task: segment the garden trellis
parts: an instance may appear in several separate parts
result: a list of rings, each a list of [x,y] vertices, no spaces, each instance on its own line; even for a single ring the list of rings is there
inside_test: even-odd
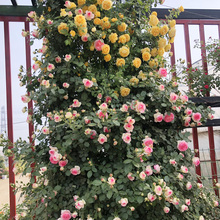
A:
[[[5,65],[6,69],[5,73],[6,77],[6,82],[7,106],[7,122],[8,128],[7,130],[9,139],[13,142],[13,120],[12,111],[13,105],[12,101],[11,80],[10,45],[9,36],[10,38],[9,27],[9,22],[23,22],[25,26],[25,30],[29,31],[30,28],[29,23],[25,18],[27,13],[28,12],[36,8],[29,7],[21,9],[15,7],[20,7],[15,3],[17,2],[12,0],[13,6],[7,7],[7,11],[2,9],[6,6],[1,6],[0,11],[1,12],[0,21],[4,23],[5,49]],[[187,62],[191,63],[191,57],[189,41],[190,35],[189,37],[188,24],[195,24],[200,25],[201,40],[205,40],[204,33],[204,25],[217,25],[220,29],[220,22],[218,19],[206,20],[208,19],[200,20],[188,18],[186,13],[186,18],[181,19],[177,20],[177,24],[183,24],[185,31],[185,39],[187,55]],[[217,171],[215,155],[215,150],[213,134],[213,128],[209,127],[210,153],[212,161],[212,175],[213,181],[217,181]],[[26,69],[29,69],[31,65],[31,61],[30,54],[31,52],[28,40],[26,37]],[[10,187],[10,196],[11,218],[15,215],[15,197],[13,193],[12,187]],[[12,185],[15,181],[15,177],[12,171],[13,167],[13,158],[10,157],[9,159],[10,173],[9,178]],[[193,127],[194,149],[199,150],[197,129]],[[32,143],[31,137],[33,130],[33,126],[29,123],[29,132],[30,140]],[[202,175],[199,166],[196,171],[198,175]],[[176,63],[175,62],[175,53],[171,60],[172,64]],[[31,111],[33,105],[29,101],[28,107]],[[201,14],[201,11],[197,10],[194,10],[194,13]],[[37,3],[32,0],[33,6]],[[161,10],[158,10],[159,18]],[[199,151],[195,155],[199,157]],[[204,68],[207,68],[205,62],[204,64]],[[174,44],[172,49],[174,53]],[[219,126],[219,123],[214,124]],[[19,6],[24,7],[26,6]],[[23,11],[21,14],[22,9]]]

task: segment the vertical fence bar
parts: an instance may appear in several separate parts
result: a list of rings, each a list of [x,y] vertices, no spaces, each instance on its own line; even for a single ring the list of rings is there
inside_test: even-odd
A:
[[[214,136],[213,127],[208,127],[209,146],[210,151],[211,165],[212,179],[213,185],[214,187],[216,183],[218,183],[217,171],[216,158],[215,153],[215,149]],[[208,74],[208,69],[206,57],[206,51],[203,45],[205,45],[205,36],[204,25],[202,22],[199,26],[200,35],[200,39],[203,44],[202,43],[201,48],[202,60],[203,68]],[[217,196],[219,196],[219,192],[216,188],[215,192]],[[207,92],[206,96],[210,96],[209,92]]]
[[[189,28],[188,23],[184,23],[184,30],[185,42],[186,56],[187,62],[187,66],[189,69],[192,65],[191,56],[190,41],[189,32]],[[200,158],[199,149],[198,131],[197,128],[192,128],[193,144],[194,148],[195,156]],[[197,181],[200,182],[201,182],[201,167],[199,164],[196,168],[196,173],[198,176]],[[190,90],[190,86],[189,84],[189,88]]]
[[[11,74],[11,68],[10,49],[9,30],[9,21],[5,19],[4,24],[4,28],[5,48],[5,56],[6,76],[6,84],[7,104],[7,120],[8,136],[9,140],[13,143],[13,123],[12,104],[12,93]],[[11,184],[15,184],[15,176],[13,172],[14,164],[13,165],[14,159],[12,155],[10,158],[9,156],[9,183],[10,203],[10,220],[14,219],[14,218],[16,214],[16,202],[15,195],[13,191],[13,186],[12,188]],[[13,148],[13,144],[12,146],[9,146],[9,149]]]

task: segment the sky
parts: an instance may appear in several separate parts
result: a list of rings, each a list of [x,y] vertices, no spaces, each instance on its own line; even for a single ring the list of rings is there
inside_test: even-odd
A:
[[[26,66],[25,59],[25,43],[24,39],[21,35],[21,31],[24,27],[24,24],[21,22],[10,22],[10,29],[11,37],[10,37],[11,55],[12,84],[13,108],[14,134],[14,140],[21,136],[22,138],[27,139],[28,133],[28,125],[26,121],[27,114],[22,114],[21,109],[26,105],[21,102],[21,95],[25,94],[25,88],[19,86],[19,81],[17,76],[19,72],[20,65]],[[157,6],[160,8],[174,7],[178,7],[182,5],[186,9],[220,9],[220,0],[165,0],[165,4]],[[0,21],[0,111],[2,106],[4,106],[6,111],[6,103],[5,70],[4,43],[3,22]],[[183,27],[182,25],[176,25],[177,33],[175,43],[175,55],[176,59],[182,58],[186,59],[185,51]],[[200,57],[200,51],[193,48],[194,42],[195,39],[199,39],[199,30],[197,25],[191,25],[189,28],[190,36],[191,36],[190,40],[192,55],[192,62],[196,62]],[[217,24],[212,26],[205,26],[205,32],[206,40],[210,35],[214,38],[218,38],[218,33]],[[17,0],[19,5],[23,5],[27,3],[30,5],[32,0]],[[11,0],[0,0],[0,5],[6,4],[10,4]],[[35,43],[33,50],[40,47],[41,43]]]

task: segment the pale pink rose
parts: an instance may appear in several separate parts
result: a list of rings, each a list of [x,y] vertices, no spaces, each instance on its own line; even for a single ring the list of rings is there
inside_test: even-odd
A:
[[[61,220],[67,220],[71,219],[71,212],[68,210],[62,210],[61,213],[61,217],[60,215]]]
[[[37,183],[33,183],[32,186],[33,189],[35,189],[39,186],[38,185]]]
[[[171,165],[175,165],[174,166],[178,163],[173,159],[170,159],[170,161],[169,161]]]
[[[187,182],[186,187],[187,190],[189,190],[193,187],[192,186],[191,182]]]
[[[184,173],[188,173],[188,168],[185,166],[181,166],[181,172]]]
[[[68,162],[68,160],[63,160],[59,161],[59,166],[62,167],[66,166],[66,165]]]
[[[94,46],[97,51],[101,51],[102,49],[103,44],[104,46],[104,42],[101,40],[99,39],[94,42]]]
[[[147,198],[148,196],[149,201],[152,202],[157,198],[156,195],[152,194],[153,193],[148,193]]]
[[[160,167],[157,163],[155,166],[154,164],[154,169],[156,172],[154,173],[159,173],[160,171]]]
[[[102,94],[100,92],[97,96],[98,99],[102,99]]]
[[[83,35],[81,38],[81,39],[83,42],[87,42],[89,37],[91,36],[87,33],[88,34]]]
[[[84,118],[85,124],[87,124],[91,123],[91,119],[90,121],[87,117]]]
[[[59,56],[55,58],[55,62],[57,63],[61,63],[61,58]]]
[[[164,117],[164,121],[168,123],[173,121],[174,119],[174,114],[173,113],[167,114],[169,113],[165,113]]]
[[[173,103],[176,102],[179,96],[176,94],[172,92],[171,94],[170,92],[170,97],[169,101]]]
[[[157,122],[161,122],[163,119],[163,114],[159,113],[161,112],[156,112],[158,113],[154,114],[154,121]]]
[[[164,91],[165,89],[165,87],[162,83],[160,86],[159,84],[159,89],[160,91]]]
[[[107,138],[104,134],[100,134],[98,140],[98,142],[101,144],[105,144],[103,143],[107,142]]]
[[[127,176],[130,181],[132,181],[136,178],[132,176],[132,173],[128,173],[128,175]]]
[[[150,147],[146,146],[145,148],[144,146],[144,153],[148,156],[150,156],[153,151],[154,150]]]
[[[131,133],[123,133],[122,136],[123,141],[128,144],[131,142]]]
[[[79,166],[75,166],[75,167],[70,170],[70,171],[72,175],[76,175],[80,174],[80,167]]]
[[[161,78],[162,77],[166,77],[167,75],[167,70],[164,68],[160,68],[158,72]]]
[[[145,180],[146,176],[145,172],[143,170],[139,175],[139,176],[141,180]]]
[[[156,195],[160,195],[158,196],[162,195],[162,189],[160,185],[156,185],[154,189],[154,193],[155,191]]]
[[[83,10],[81,9],[76,9],[75,12],[76,15],[80,15],[83,14]]]
[[[188,206],[184,205],[182,205],[181,208],[181,212],[188,211]]]
[[[183,175],[179,173],[177,177],[180,181],[183,180],[184,176]]]
[[[43,45],[39,52],[44,54],[46,52],[48,48],[48,47],[49,46]]]
[[[185,114],[189,116],[192,114],[192,110],[188,108],[185,110]]]
[[[195,166],[198,166],[200,163],[200,159],[197,157],[193,157],[192,161]]]
[[[81,102],[78,101],[80,100],[75,99],[74,98],[73,103],[70,107],[75,107],[73,108],[80,107],[81,106]]]
[[[39,33],[38,30],[34,29],[32,33],[32,35],[33,37],[38,38],[39,37]]]
[[[111,132],[111,129],[106,128],[108,127],[103,127],[103,132],[107,133]]]
[[[64,89],[65,88],[69,88],[69,84],[66,82],[64,83],[63,84]]]
[[[40,64],[35,63],[35,65],[34,63],[32,67],[34,71],[38,70],[40,66],[38,65]]]
[[[128,117],[127,117],[125,121],[130,124],[134,124],[135,123],[135,119],[131,119],[133,118],[130,116]]]
[[[79,197],[80,196],[74,195],[73,198],[75,202],[76,202]]]
[[[106,96],[105,99],[106,104],[107,103],[110,103],[112,99],[110,96]]]
[[[181,201],[177,198],[174,198],[172,202],[173,205],[179,205],[179,201]]]
[[[193,121],[198,122],[199,122],[201,118],[201,114],[197,112],[198,113],[193,113],[192,117]]]
[[[28,32],[24,31],[22,31],[21,35],[24,37],[28,36]]]
[[[135,105],[135,110],[140,113],[144,113],[146,109],[146,105],[142,102],[137,102],[136,107]]]
[[[70,112],[66,112],[65,117],[65,118],[69,119],[73,117],[72,113]]]
[[[114,185],[116,181],[114,177],[109,177],[108,180],[108,184],[112,186]]]
[[[197,187],[199,188],[203,188],[203,184],[199,183],[197,183]]]
[[[214,202],[213,200],[213,204],[215,208],[216,207],[219,206],[219,202],[215,200]]]
[[[44,126],[42,129],[42,133],[45,134],[49,134],[50,132],[48,127]]]
[[[184,124],[185,127],[189,127],[190,123],[185,121]]]
[[[181,95],[180,98],[182,101],[184,103],[188,101],[188,96],[186,95]]]
[[[190,123],[191,119],[191,117],[189,116],[185,117],[184,116],[185,123]]]
[[[199,218],[199,220],[205,220],[205,218],[201,215]]]
[[[75,210],[72,214],[72,217],[75,218],[79,215],[78,214]]]
[[[23,103],[27,103],[31,101],[30,97],[26,95],[22,95],[21,98],[21,99]]]
[[[46,172],[47,171],[47,167],[41,167],[40,170],[42,172]]]
[[[84,208],[84,207],[86,203],[83,199],[82,200],[76,201],[75,206],[75,208],[79,210],[83,208]]]
[[[118,217],[116,217],[112,220],[122,220]]]
[[[60,155],[57,153],[53,153],[55,154],[51,155],[49,159],[52,164],[57,164],[58,163],[60,159]]]
[[[107,120],[108,116],[107,112],[105,113],[104,114],[101,110],[97,110],[99,111],[95,114],[101,119],[102,119],[106,118]]]
[[[36,16],[36,12],[35,11],[31,11],[28,13],[28,17],[33,18]]]
[[[173,192],[169,187],[166,187],[164,194],[166,198],[170,198],[168,197],[172,196]]]
[[[55,114],[54,117],[54,121],[56,122],[60,122],[61,121],[61,117],[59,115]]]
[[[83,81],[84,86],[87,88],[91,88],[93,86],[93,82],[89,80],[84,78]]]
[[[163,209],[165,213],[169,213],[170,209],[169,207],[164,207],[164,209]]]
[[[53,21],[51,20],[47,20],[47,24],[50,25],[54,24],[53,23]]]
[[[125,104],[124,103],[120,109],[120,111],[124,112],[128,112],[129,106]]]
[[[214,120],[214,114],[213,116],[210,112],[208,115],[208,119],[212,120],[213,118]]]
[[[108,107],[107,103],[102,103],[99,107],[102,111],[106,111],[108,108]]]
[[[55,67],[53,64],[49,63],[47,67],[48,72],[49,71],[51,71],[56,68]]]
[[[216,183],[215,186],[218,188],[220,188],[220,183]]]
[[[153,174],[153,170],[152,170],[151,166],[147,166],[145,172],[147,175],[148,176],[152,175]]]
[[[185,199],[185,204],[189,206],[191,203],[190,199]]]
[[[68,62],[71,60],[71,55],[70,54],[66,54],[64,59],[67,63]]]
[[[128,132],[132,132],[134,128],[135,127],[131,124],[129,123],[127,123],[124,125],[124,129]]]
[[[30,123],[32,120],[32,115],[28,114],[26,121],[28,123]]]
[[[71,8],[71,2],[69,1],[65,1],[65,2],[64,6],[69,9]]]
[[[143,146],[145,146],[152,147],[153,145],[153,140],[147,136],[146,135],[145,139],[141,140],[143,141]]]
[[[90,135],[91,133],[91,129],[89,128],[87,128],[84,133],[87,135]]]
[[[188,149],[188,145],[183,139],[182,141],[178,141],[178,143],[177,148],[181,151],[186,151]]]
[[[128,204],[128,199],[126,198],[121,198],[121,200],[119,202],[123,208],[124,207]]]
[[[87,20],[92,20],[94,18],[94,14],[90,11],[86,10],[85,17]]]

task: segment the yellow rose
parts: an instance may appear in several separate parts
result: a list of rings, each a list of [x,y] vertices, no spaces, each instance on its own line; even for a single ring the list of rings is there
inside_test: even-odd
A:
[[[169,43],[174,43],[174,37],[173,37],[169,39]]]
[[[176,20],[171,20],[170,22],[169,20],[169,25],[171,28],[175,26],[176,24]]]
[[[150,17],[149,24],[149,25],[154,26],[156,26],[159,22],[158,18],[156,17],[158,16],[152,15],[148,16]]]
[[[122,25],[118,25],[117,29],[118,27],[118,31],[123,32],[126,30],[127,26],[124,22],[122,23],[120,24]]]
[[[112,6],[112,4],[113,4],[111,0],[104,0],[102,3],[102,8],[105,10],[110,10]]]
[[[96,11],[95,14],[96,17],[100,17],[101,15],[99,11]]]
[[[97,11],[97,7],[93,4],[94,5],[90,5],[88,8],[88,11],[90,11],[94,13],[94,15]]]
[[[77,0],[78,5],[81,6],[85,4],[86,2],[86,0]]]
[[[150,49],[147,47],[143,49],[141,49],[141,53],[147,52],[150,53]]]
[[[151,56],[154,57],[157,55],[157,48],[153,48],[151,51]]]
[[[124,18],[124,15],[120,13],[119,12],[119,17],[122,18]]]
[[[150,14],[153,15],[157,16],[157,12],[155,11],[154,11]]]
[[[124,34],[125,38],[126,36],[126,41],[129,42],[130,40],[130,35],[128,34]]]
[[[158,62],[157,62],[153,59],[149,61],[149,66],[152,68],[157,68],[158,64]]]
[[[136,85],[135,84],[137,85],[139,83],[139,79],[135,77],[132,77],[129,81],[132,85]]]
[[[125,65],[125,60],[122,58],[117,58],[116,63],[117,66],[121,66],[120,67]]]
[[[63,17],[67,16],[67,11],[66,13],[65,9],[60,9],[60,16]]]
[[[86,25],[80,25],[78,28],[78,34],[81,36],[85,35],[85,33],[86,35],[88,31]]]
[[[159,49],[160,48],[164,48],[166,45],[166,39],[164,38],[160,38],[158,42]]]
[[[130,93],[130,89],[122,86],[120,89],[120,93],[122,97],[123,96],[124,97],[129,95]]]
[[[47,11],[48,10],[49,13],[51,11],[51,7],[48,7]]]
[[[58,32],[61,34],[65,34],[63,35],[67,34],[68,31],[69,33],[69,28],[66,23],[61,22],[59,26],[58,27]]]
[[[94,51],[95,47],[94,46],[94,42],[90,47],[90,51]]]
[[[76,8],[76,4],[74,2],[70,2],[70,5],[66,7],[69,9],[71,9]]]
[[[83,6],[83,8],[82,8],[84,15],[88,9],[88,6]]]
[[[158,36],[160,32],[160,28],[157,26],[153,26],[151,29],[151,33],[154,37]]]
[[[123,44],[127,42],[126,39],[127,38],[123,35],[122,34],[119,38],[119,43],[123,43]]]
[[[113,22],[115,22],[119,19],[116,18],[112,18],[111,21]]]
[[[176,33],[176,31],[175,27],[172,27],[169,31],[169,37],[171,38],[175,37]]]
[[[161,35],[165,35],[168,31],[169,29],[167,25],[165,25],[160,28],[160,33]]]
[[[110,54],[106,54],[108,55],[104,56],[104,60],[107,62],[109,62],[111,59],[111,55]]]
[[[106,55],[107,54],[110,52],[110,46],[106,44],[104,44],[101,49],[102,49],[102,54]]]
[[[86,20],[84,16],[82,15],[76,15],[74,19],[74,23],[78,26],[86,24]]]
[[[152,55],[148,52],[143,52],[142,54],[142,58],[145,62],[146,61],[150,60],[151,56]]]
[[[130,53],[130,49],[128,47],[124,46],[122,46],[119,50],[119,54],[123,57],[127,57]]]
[[[147,79],[147,75],[144,73],[143,72],[142,70],[141,70],[138,75],[138,78],[143,80],[143,81]]]
[[[95,25],[100,25],[101,24],[101,20],[99,18],[95,18],[93,22],[94,22]]]
[[[101,25],[103,29],[109,29],[111,27],[111,23],[107,20],[105,21],[102,19]]]
[[[71,29],[70,34],[73,38],[76,34],[77,33],[73,30],[72,31]]]
[[[133,31],[130,27],[129,30],[128,30],[131,35],[134,33],[134,29]]]
[[[97,4],[101,5],[104,0],[97,0]]]
[[[170,51],[171,47],[171,44],[167,44],[165,47],[165,52],[166,52]]]
[[[159,48],[158,50],[158,54],[159,56],[163,56],[165,52],[164,48]]]
[[[184,10],[183,6],[180,6],[179,9],[180,12],[184,12]]]
[[[115,43],[117,41],[118,37],[119,36],[115,33],[111,33],[109,36],[109,41],[110,39],[111,43]]]
[[[134,67],[139,68],[141,65],[141,59],[139,58],[135,58],[132,62],[133,66],[136,66]]]

